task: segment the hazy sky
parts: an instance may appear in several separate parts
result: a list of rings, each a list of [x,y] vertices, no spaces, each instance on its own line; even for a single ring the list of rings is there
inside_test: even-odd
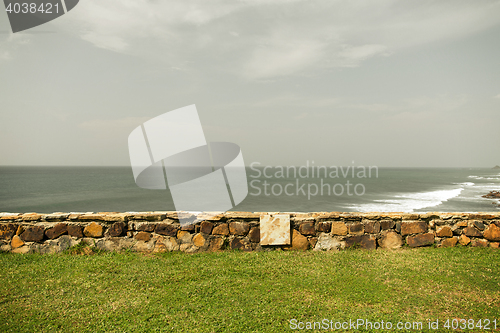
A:
[[[259,161],[262,165],[303,165],[308,160],[320,165],[364,165],[419,167],[492,167],[500,162],[500,1],[350,1],[230,0],[226,1],[82,0],[71,12],[47,24],[12,35],[5,10],[0,10],[0,165],[129,165],[127,137],[134,128],[150,118],[186,105],[196,104],[208,141],[229,141],[241,145],[246,164]]]

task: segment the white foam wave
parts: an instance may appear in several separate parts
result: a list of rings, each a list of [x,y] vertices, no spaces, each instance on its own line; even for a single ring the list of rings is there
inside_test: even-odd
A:
[[[462,183],[452,183],[455,185],[472,186],[476,185],[474,184],[476,183],[468,182],[464,182]]]
[[[371,212],[375,211],[386,212],[412,212],[420,209],[437,206],[446,201],[452,198],[459,196],[463,189],[463,187],[447,190],[441,190],[425,192],[419,192],[400,194],[394,196],[395,199],[380,200],[376,200],[372,203],[353,205],[349,207],[357,211],[364,212]]]
[[[472,175],[468,176],[468,178],[480,180],[500,180],[500,177],[485,177],[479,176]]]

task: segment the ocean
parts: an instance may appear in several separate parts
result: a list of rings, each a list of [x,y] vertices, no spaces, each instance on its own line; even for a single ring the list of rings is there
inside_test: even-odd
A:
[[[252,166],[247,168],[249,195],[232,210],[237,211],[314,212],[318,211],[397,212],[425,212],[429,211],[458,212],[499,211],[498,200],[487,199],[480,197],[492,190],[500,190],[500,171],[496,169],[460,168],[381,168],[370,170],[371,174],[358,168],[350,169],[316,169],[312,166],[284,169]],[[28,167],[2,166],[0,170],[0,212],[38,212],[42,213],[63,212],[105,212],[164,211],[175,210],[170,192],[166,190],[147,190],[136,187],[130,167]]]

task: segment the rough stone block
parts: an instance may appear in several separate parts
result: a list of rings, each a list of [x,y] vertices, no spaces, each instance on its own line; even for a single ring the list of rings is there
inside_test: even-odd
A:
[[[200,232],[203,233],[210,235],[212,231],[214,226],[215,225],[211,222],[207,221],[202,221],[200,225]]]
[[[385,233],[384,233],[378,241],[379,246],[383,248],[390,249],[396,249],[401,247],[403,243],[403,241],[401,235],[393,231],[389,231]]]
[[[317,230],[318,232],[329,233],[331,230],[331,222],[320,222],[318,223],[317,224]]]
[[[220,251],[224,249],[225,243],[224,238],[222,237],[214,237],[210,240],[210,244],[208,250],[212,252]]]
[[[248,223],[244,222],[230,222],[229,225],[230,234],[244,236],[248,234],[250,227]]]
[[[463,234],[464,234],[469,237],[482,237],[482,233],[480,231],[473,227],[468,227],[463,230]]]
[[[315,244],[314,249],[314,250],[319,251],[324,251],[337,250],[343,247],[345,245],[344,244],[335,238],[330,235],[332,234],[325,233],[321,233],[318,238]]]
[[[431,233],[428,233],[424,234],[420,234],[413,236],[408,236],[406,239],[407,244],[411,247],[418,247],[430,245],[434,244],[434,235]]]
[[[484,239],[473,239],[470,245],[474,247],[488,247],[488,241]]]
[[[10,243],[12,249],[18,248],[24,245],[25,244],[24,242],[19,236],[15,235],[12,238],[11,243],[11,245]]]
[[[49,239],[53,239],[57,238],[62,235],[67,233],[68,231],[68,229],[67,224],[63,223],[58,223],[53,227],[46,230],[45,229],[45,234]]]
[[[160,223],[156,225],[155,229],[155,233],[162,235],[173,237],[175,237],[177,236],[178,226],[171,224],[164,223]]]
[[[458,240],[458,238],[456,237],[450,237],[452,238],[447,238],[443,240],[442,239],[441,246],[444,247],[453,247],[457,244]]]
[[[354,246],[355,246],[355,244],[359,245],[362,249],[372,250],[376,248],[376,239],[371,235],[359,235],[357,236],[351,236],[346,238],[345,241],[345,247],[348,248]]]
[[[134,236],[135,240],[147,242],[151,239],[151,234],[147,232],[141,231]]]
[[[234,250],[251,251],[252,251],[252,248],[250,244],[246,238],[240,238],[234,237],[230,242],[230,249]]]
[[[104,230],[103,226],[94,222],[92,222],[84,228],[83,233],[86,237],[99,238],[103,236]]]
[[[363,234],[364,232],[364,227],[362,223],[356,223],[352,224],[348,224],[349,234],[358,235]]]
[[[418,221],[414,222],[402,222],[401,225],[401,235],[409,235],[413,234],[426,233],[428,228],[428,226],[426,222]]]
[[[292,234],[291,249],[294,250],[307,250],[309,247],[309,243],[307,237],[303,236],[301,233],[294,229],[293,230]]]
[[[382,220],[384,221],[380,221],[381,230],[387,230],[391,229],[395,226],[395,222],[392,220]]]
[[[437,229],[436,236],[441,237],[453,237],[453,233],[451,228],[448,226],[444,226],[442,227]]]
[[[299,232],[303,235],[309,235],[313,236],[316,235],[316,231],[314,227],[314,222],[304,222],[306,223],[302,223],[299,227]]]
[[[254,227],[250,229],[248,236],[251,242],[255,243],[259,243],[260,241],[260,228],[258,227]]]
[[[17,229],[18,229],[18,225],[16,224],[7,223],[3,223],[1,224],[0,225],[0,239],[11,239],[14,234],[15,234]]]
[[[459,237],[459,243],[464,246],[466,246],[471,242],[470,238],[463,234]]]
[[[127,230],[127,227],[125,223],[123,222],[116,222],[112,224],[108,231],[109,235],[112,237],[120,237],[126,234]]]
[[[212,233],[213,235],[217,235],[228,236],[229,234],[229,228],[227,223],[222,223],[213,228]]]
[[[488,227],[484,232],[483,234],[484,238],[485,238],[490,241],[500,241],[500,228],[496,226],[496,225],[492,223]]]
[[[200,233],[193,235],[192,241],[194,245],[200,248],[205,247],[208,243],[208,241],[205,235],[201,233]]]
[[[44,227],[42,226],[31,226],[26,229],[20,236],[21,239],[26,242],[40,242],[43,240],[44,236]]]
[[[334,235],[347,235],[348,230],[347,225],[343,222],[332,222],[331,229],[331,234]]]
[[[372,222],[374,221],[365,223],[364,228],[365,232],[368,233],[372,234],[376,234],[380,232],[381,226],[379,222]]]
[[[69,224],[71,225],[68,225],[67,229],[69,236],[75,237],[78,238],[82,238],[84,237],[81,226],[77,225]]]

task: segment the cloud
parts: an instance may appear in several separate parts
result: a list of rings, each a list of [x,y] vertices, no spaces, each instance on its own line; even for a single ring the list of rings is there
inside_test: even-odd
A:
[[[251,80],[270,79],[293,75],[306,75],[311,71],[340,67],[354,67],[362,65],[365,60],[380,56],[389,56],[403,49],[437,41],[462,38],[500,23],[500,1],[474,2],[441,1],[409,2],[401,0],[363,1],[336,1],[324,0],[312,1],[216,0],[208,2],[203,0],[168,1],[128,0],[82,1],[66,20],[56,20],[54,24],[58,25],[100,48],[147,58],[154,58],[165,62],[167,68],[176,67],[187,58],[192,59],[192,65],[206,70],[223,68],[235,75]]]
[[[500,94],[499,94],[494,97],[495,98],[500,99]]]
[[[28,35],[11,33],[5,36],[7,37],[0,41],[0,62],[12,60],[14,58],[13,55],[16,50],[30,42],[30,38]]]
[[[97,133],[102,133],[107,136],[110,132],[112,132],[117,135],[128,135],[133,129],[142,124],[146,121],[150,119],[150,117],[123,117],[125,118],[107,119],[95,119],[83,122],[79,124],[79,127],[87,131]]]

